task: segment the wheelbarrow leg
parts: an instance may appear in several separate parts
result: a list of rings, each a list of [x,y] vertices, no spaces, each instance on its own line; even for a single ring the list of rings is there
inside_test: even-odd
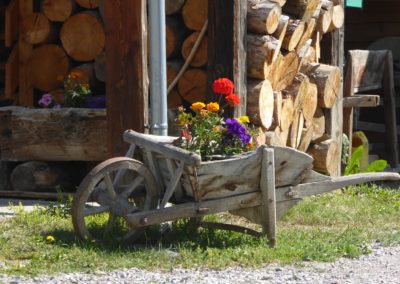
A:
[[[276,240],[276,208],[275,185],[275,177],[274,154],[274,150],[271,148],[264,148],[263,152],[261,174],[260,187],[262,195],[262,206],[261,204],[262,212],[262,222],[263,234],[267,236],[268,242],[270,247],[274,247]]]

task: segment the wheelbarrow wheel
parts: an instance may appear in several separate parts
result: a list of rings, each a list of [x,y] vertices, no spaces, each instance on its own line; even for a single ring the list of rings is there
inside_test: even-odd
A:
[[[108,159],[95,167],[84,179],[81,183],[75,195],[72,206],[72,219],[74,228],[79,237],[83,239],[87,239],[99,242],[113,242],[130,243],[136,241],[143,235],[144,229],[132,227],[127,221],[127,214],[156,208],[158,199],[158,195],[157,184],[153,175],[144,164],[134,159],[123,157]]]

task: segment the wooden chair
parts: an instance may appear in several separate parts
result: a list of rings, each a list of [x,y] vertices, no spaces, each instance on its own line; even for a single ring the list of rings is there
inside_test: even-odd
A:
[[[385,148],[388,155],[388,162],[392,168],[398,168],[398,141],[396,119],[396,113],[395,94],[393,76],[393,65],[392,52],[388,50],[349,50],[348,61],[346,71],[346,75],[344,83],[343,114],[343,133],[349,136],[350,144],[350,153],[351,151],[351,138],[353,131],[353,107],[376,107],[380,105],[380,99],[383,98],[383,104],[385,120],[384,130],[386,135],[385,144]],[[378,91],[383,95],[371,95],[365,92]]]

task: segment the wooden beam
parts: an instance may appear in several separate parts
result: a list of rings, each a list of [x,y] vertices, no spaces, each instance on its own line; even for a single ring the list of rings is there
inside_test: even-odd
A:
[[[119,155],[124,155],[127,148],[128,144],[123,142],[122,135],[125,130],[129,129],[133,129],[139,132],[144,132],[148,117],[148,81],[147,58],[147,34],[146,11],[146,0],[105,0],[106,41],[106,59],[107,73],[106,81],[108,148],[110,156]]]
[[[343,108],[362,107],[375,107],[379,106],[380,102],[380,96],[378,95],[369,95],[359,94],[352,96],[343,98]]]
[[[30,81],[30,76],[27,64],[33,50],[33,46],[25,41],[20,33],[18,42],[19,52],[19,95],[18,99],[19,101],[19,105],[26,106],[33,106],[33,88]],[[19,0],[19,21],[21,22],[25,17],[33,12],[33,0]]]
[[[234,4],[232,0],[208,0],[208,43],[207,88],[207,101],[217,101],[216,95],[212,91],[212,83],[216,78],[225,77],[234,80],[233,75],[233,47],[234,21]],[[234,115],[232,110],[228,110],[224,113],[228,116]]]
[[[246,38],[247,34],[247,1],[239,0],[234,0],[234,20],[233,27],[234,31],[233,38],[233,76],[235,84],[235,91],[239,96],[241,100],[240,106],[236,107],[234,113],[235,117],[246,115],[247,95],[247,74],[246,70],[247,42]]]

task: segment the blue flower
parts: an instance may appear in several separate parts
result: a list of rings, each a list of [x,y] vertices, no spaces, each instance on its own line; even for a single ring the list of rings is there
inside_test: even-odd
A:
[[[242,125],[235,119],[231,118],[229,118],[225,120],[227,134],[232,136],[234,138],[239,138],[241,142],[245,145],[249,144],[251,139],[251,136],[246,132],[246,128]]]

